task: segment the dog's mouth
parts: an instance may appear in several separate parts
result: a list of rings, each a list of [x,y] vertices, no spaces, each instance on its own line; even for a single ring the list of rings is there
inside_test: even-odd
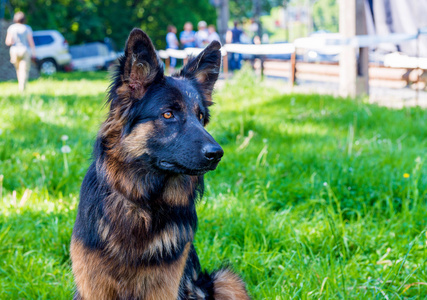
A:
[[[198,175],[202,175],[210,171],[215,170],[220,160],[220,159],[204,167],[200,168],[189,168],[181,165],[177,163],[173,163],[168,161],[162,160],[158,162],[158,168],[164,171],[180,174],[193,175],[193,176]]]
[[[166,161],[160,161],[159,165],[163,168],[169,169],[174,167],[174,164],[170,163]]]

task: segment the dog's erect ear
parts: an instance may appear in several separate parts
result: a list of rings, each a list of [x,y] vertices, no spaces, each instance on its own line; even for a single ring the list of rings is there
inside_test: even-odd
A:
[[[177,75],[184,77],[188,79],[195,79],[200,85],[202,89],[207,101],[211,101],[211,98],[214,85],[218,78],[220,70],[221,60],[221,53],[219,49],[221,48],[221,44],[217,41],[213,41],[196,57],[191,59]]]
[[[163,66],[160,62],[153,45],[146,33],[139,29],[135,28],[131,32],[126,43],[124,58],[122,61],[121,71],[122,85],[117,90],[117,94],[123,94],[132,98],[140,99],[144,95],[150,84],[162,77],[163,77]]]

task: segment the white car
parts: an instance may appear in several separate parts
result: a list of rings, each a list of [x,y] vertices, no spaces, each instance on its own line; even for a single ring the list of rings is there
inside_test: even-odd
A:
[[[59,68],[63,68],[71,62],[71,56],[68,50],[68,43],[61,33],[55,30],[45,30],[41,31],[34,31],[33,35],[36,48],[36,56],[40,73],[48,75],[54,74]]]
[[[70,47],[70,53],[72,57],[72,66],[74,70],[85,71],[94,71],[102,69],[107,69],[118,59],[118,54],[108,44],[99,42],[94,42],[80,45],[74,45]]]

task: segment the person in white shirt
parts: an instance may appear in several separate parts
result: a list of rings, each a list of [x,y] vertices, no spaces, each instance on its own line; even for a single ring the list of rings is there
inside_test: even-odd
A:
[[[218,32],[217,34],[216,29],[214,25],[209,25],[208,30],[208,39],[209,43],[215,40],[216,41],[220,42],[220,38]]]
[[[10,60],[16,70],[19,88],[21,92],[25,90],[31,65],[31,58],[35,58],[36,55],[34,42],[31,27],[25,24],[26,22],[25,14],[22,12],[17,12],[13,17],[14,24],[8,27],[5,44],[10,47]]]
[[[208,36],[207,23],[204,21],[200,21],[198,24],[198,30],[195,35],[195,37],[196,47],[200,48],[204,48],[208,43]]]

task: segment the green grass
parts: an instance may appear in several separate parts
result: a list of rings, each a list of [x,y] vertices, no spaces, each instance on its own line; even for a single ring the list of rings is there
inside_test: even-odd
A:
[[[248,72],[243,72],[216,93],[212,121],[208,128],[225,150],[225,155],[217,170],[206,175],[206,195],[198,206],[199,228],[195,243],[203,266],[210,271],[228,263],[243,276],[254,299],[423,299],[427,297],[427,167],[427,112],[420,109],[392,110],[355,101],[316,95],[284,95],[264,86]],[[107,110],[103,105],[108,82],[106,73],[75,73],[40,79],[30,83],[28,94],[23,96],[16,94],[16,82],[0,83],[0,174],[5,175],[0,181],[0,299],[71,299],[73,291],[73,280],[70,267],[69,244],[78,202],[79,187],[89,164],[93,140]],[[71,153],[63,154],[60,148],[66,144],[71,148]],[[70,137],[67,141],[60,140],[63,135]]]

